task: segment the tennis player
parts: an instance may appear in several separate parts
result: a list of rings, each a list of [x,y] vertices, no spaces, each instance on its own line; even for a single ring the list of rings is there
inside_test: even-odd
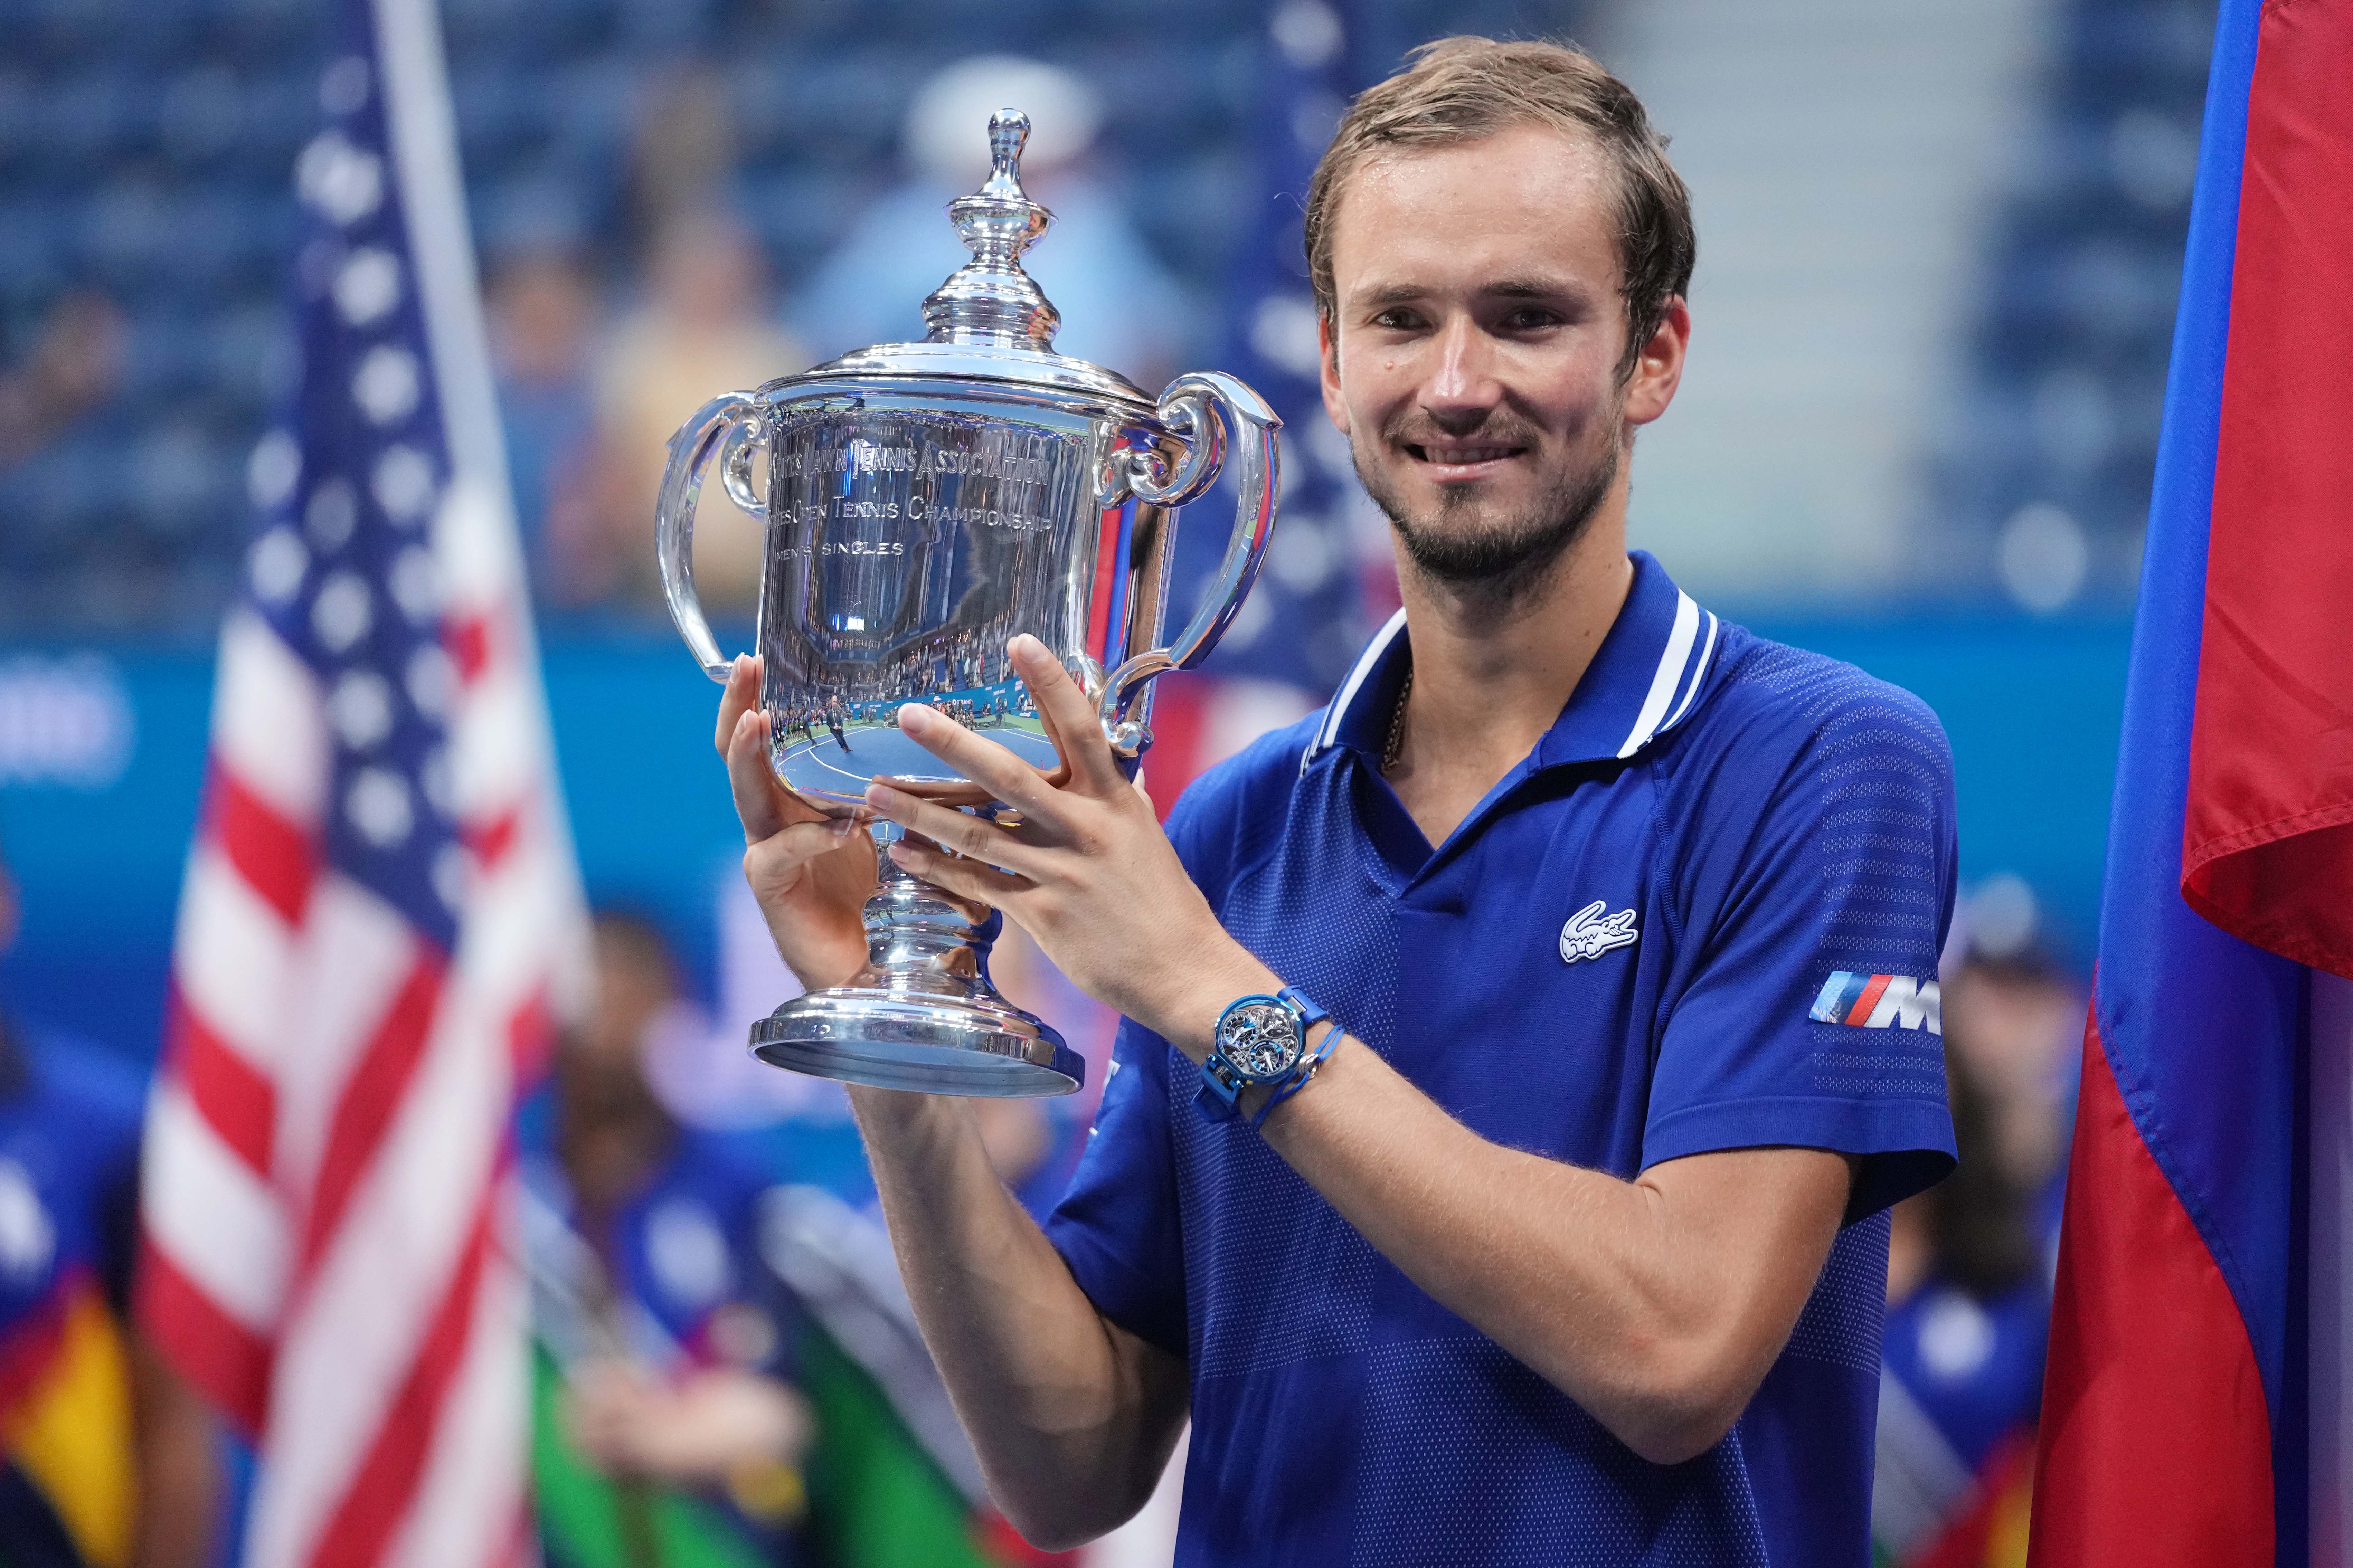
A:
[[[1951,1168],[1935,967],[1955,892],[1954,811],[1947,745],[1922,703],[1844,665],[1766,641],[1700,607],[1624,537],[1633,437],[1668,409],[1684,364],[1694,238],[1686,193],[1630,90],[1570,48],[1464,38],[1439,43],[1354,103],[1314,178],[1305,231],[1323,323],[1324,404],[1392,528],[1404,609],[1371,643],[1329,708],[1205,774],[1162,826],[1116,767],[1084,695],[1034,640],[1012,651],[1071,772],[1060,788],[997,745],[918,705],[900,710],[904,731],[1020,811],[1012,830],[875,785],[869,805],[938,846],[892,849],[916,874],[1000,905],[1074,981],[1125,1016],[1095,1133],[1068,1196],[1041,1228],[992,1176],[968,1101],[879,1090],[853,1092],[909,1290],[1002,1510],[1038,1545],[1070,1546],[1115,1527],[1146,1500],[1189,1414],[1180,1564],[1865,1564],[1889,1205]],[[811,987],[844,981],[864,959],[858,908],[872,884],[865,837],[807,820],[768,772],[754,665],[743,661],[718,729],[749,843],[746,869],[786,960]]]

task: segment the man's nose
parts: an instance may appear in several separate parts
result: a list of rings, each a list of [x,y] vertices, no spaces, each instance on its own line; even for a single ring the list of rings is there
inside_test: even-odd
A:
[[[1458,315],[1446,321],[1435,344],[1437,356],[1433,373],[1422,388],[1421,401],[1427,413],[1442,424],[1466,418],[1474,422],[1497,404],[1502,391],[1496,378],[1492,340],[1469,317]]]

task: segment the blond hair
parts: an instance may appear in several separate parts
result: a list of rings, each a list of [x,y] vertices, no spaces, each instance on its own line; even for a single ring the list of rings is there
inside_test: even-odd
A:
[[[1318,311],[1328,324],[1335,320],[1336,296],[1333,270],[1333,227],[1346,177],[1375,158],[1480,141],[1519,125],[1537,125],[1588,138],[1608,159],[1615,177],[1622,293],[1630,335],[1620,374],[1629,374],[1673,300],[1687,291],[1696,251],[1688,190],[1666,158],[1665,139],[1651,128],[1639,98],[1591,57],[1566,45],[1537,41],[1503,42],[1467,35],[1438,40],[1413,50],[1408,67],[1356,97],[1314,173],[1305,210],[1305,248]]]

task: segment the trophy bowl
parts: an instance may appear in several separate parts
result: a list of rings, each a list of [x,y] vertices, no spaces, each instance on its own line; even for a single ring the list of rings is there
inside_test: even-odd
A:
[[[772,767],[790,792],[820,814],[868,822],[879,839],[898,833],[862,806],[871,780],[968,811],[993,812],[996,802],[898,729],[899,707],[923,701],[1060,779],[1062,763],[1006,652],[1009,638],[1028,632],[1054,652],[1096,705],[1110,746],[1132,773],[1148,743],[1152,679],[1205,659],[1253,584],[1275,521],[1279,422],[1258,395],[1229,375],[1182,375],[1156,400],[1109,370],[1051,352],[1059,315],[1019,266],[1019,255],[1052,221],[1018,184],[1027,117],[1007,109],[989,121],[993,171],[981,190],[947,209],[973,258],[924,300],[925,342],[878,346],[705,405],[672,438],[657,514],[657,548],[668,606],[691,650],[715,681],[731,674],[697,600],[691,574],[692,524],[702,485],[714,461],[729,498],[766,524],[756,635]],[[791,999],[753,1028],[752,1049],[771,1065],[855,1083],[970,1096],[1051,1096],[1081,1087],[1084,1063],[1052,1027],[1008,1002],[990,983],[987,962],[1000,914],[915,878],[878,854],[878,889],[864,910],[870,962],[849,984]],[[1189,623],[1163,639],[1176,510],[1206,491],[1232,463],[1241,499],[1218,577]]]

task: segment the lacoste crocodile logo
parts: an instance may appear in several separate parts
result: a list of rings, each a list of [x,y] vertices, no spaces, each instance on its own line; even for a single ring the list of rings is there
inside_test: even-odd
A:
[[[1595,900],[1572,915],[1560,931],[1559,952],[1565,963],[1595,958],[1612,950],[1631,945],[1637,942],[1636,910],[1630,909],[1605,916],[1606,900]]]

